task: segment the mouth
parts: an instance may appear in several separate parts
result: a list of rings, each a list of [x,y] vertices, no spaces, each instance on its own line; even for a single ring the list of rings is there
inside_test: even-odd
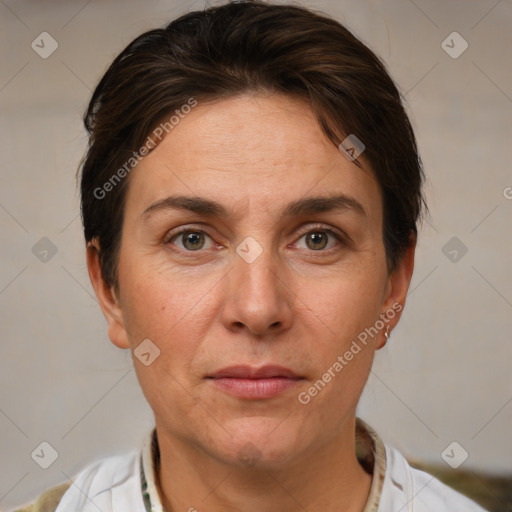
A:
[[[215,387],[231,395],[245,399],[264,399],[274,397],[281,394],[297,385],[304,378],[299,376],[289,369],[281,366],[272,365],[269,365],[258,368],[247,366],[233,366],[225,368],[215,372],[207,377]]]

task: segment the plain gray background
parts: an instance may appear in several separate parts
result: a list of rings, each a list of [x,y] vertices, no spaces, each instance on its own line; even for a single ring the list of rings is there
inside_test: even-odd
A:
[[[456,440],[452,458],[461,460],[468,454],[462,468],[503,473],[512,471],[512,410],[511,343],[512,321],[511,231],[512,208],[512,80],[510,63],[512,3],[506,0],[368,0],[364,1],[308,0],[301,4],[324,11],[343,22],[384,59],[403,92],[415,128],[428,179],[427,194],[432,215],[421,231],[415,273],[403,319],[386,348],[377,353],[374,369],[360,404],[359,414],[408,457],[443,464],[442,451]],[[202,1],[68,1],[4,0],[0,2],[1,65],[0,74],[1,137],[0,206],[1,247],[0,288],[0,510],[6,510],[29,499],[52,484],[67,480],[86,464],[102,456],[138,447],[152,423],[151,413],[138,387],[129,352],[116,349],[107,338],[106,326],[87,278],[74,172],[87,144],[80,120],[92,90],[112,59],[138,34],[206,4]],[[58,457],[48,469],[42,469],[30,455],[44,441],[58,451]],[[44,60],[30,45],[46,31],[59,43],[56,51]],[[454,59],[467,41],[468,48]]]

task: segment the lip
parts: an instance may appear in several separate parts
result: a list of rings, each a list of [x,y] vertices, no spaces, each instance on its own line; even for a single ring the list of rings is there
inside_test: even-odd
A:
[[[229,378],[252,379],[276,378],[280,377],[292,379],[297,379],[301,378],[291,370],[285,367],[276,365],[267,365],[257,368],[246,365],[239,365],[235,366],[232,366],[221,369],[208,376],[210,378]]]
[[[208,376],[214,386],[219,389],[238,398],[249,399],[262,399],[274,397],[284,392],[297,385],[298,382],[303,379],[290,369],[281,366],[273,365],[268,365],[258,368],[240,365],[228,367],[219,370]]]

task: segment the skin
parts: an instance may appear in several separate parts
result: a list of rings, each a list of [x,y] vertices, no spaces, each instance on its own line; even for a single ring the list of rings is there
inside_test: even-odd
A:
[[[89,274],[108,324],[109,337],[116,346],[133,350],[146,338],[159,347],[161,355],[148,366],[133,358],[140,385],[154,413],[162,461],[158,472],[159,490],[166,512],[196,509],[200,511],[363,511],[372,479],[360,466],[355,455],[355,409],[370,372],[375,351],[386,343],[382,330],[305,406],[296,399],[327,371],[361,331],[375,323],[395,303],[404,304],[413,269],[414,239],[394,272],[388,273],[382,235],[382,200],[378,183],[362,157],[363,170],[347,159],[324,135],[310,107],[304,101],[279,95],[247,94],[196,106],[130,174],[119,259],[119,294],[102,280],[96,241],[87,248]],[[251,400],[234,397],[215,387],[206,375],[234,364],[286,366],[302,377],[294,387],[271,399]],[[349,207],[322,212],[283,215],[286,205],[303,198],[343,194],[360,203],[365,213]],[[199,197],[215,201],[229,211],[226,218],[171,208],[157,208],[145,214],[147,208],[171,195]],[[235,250],[250,235],[262,248],[262,253],[250,264]],[[200,250],[193,250],[185,237],[176,235],[177,228],[206,231],[205,238],[192,238]],[[392,329],[401,317],[398,312],[389,324]],[[340,240],[322,229],[341,234]],[[242,456],[252,454],[251,466]]]

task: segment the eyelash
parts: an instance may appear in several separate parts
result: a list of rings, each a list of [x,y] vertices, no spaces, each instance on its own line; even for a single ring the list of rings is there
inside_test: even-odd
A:
[[[302,232],[297,240],[297,241],[301,239],[306,235],[319,232],[328,234],[331,237],[335,238],[339,243],[333,247],[326,249],[321,249],[317,250],[309,249],[308,251],[313,254],[317,253],[325,253],[329,254],[333,251],[337,249],[339,245],[346,245],[346,238],[340,233],[338,233],[332,229],[319,225],[308,227],[307,231]],[[168,245],[173,243],[171,242],[181,235],[188,233],[198,233],[206,235],[213,241],[213,238],[204,229],[196,228],[190,226],[173,233],[165,239],[164,243]],[[205,251],[204,249],[199,249],[195,251],[178,248],[175,249],[188,256],[192,256],[196,253],[201,253]]]

